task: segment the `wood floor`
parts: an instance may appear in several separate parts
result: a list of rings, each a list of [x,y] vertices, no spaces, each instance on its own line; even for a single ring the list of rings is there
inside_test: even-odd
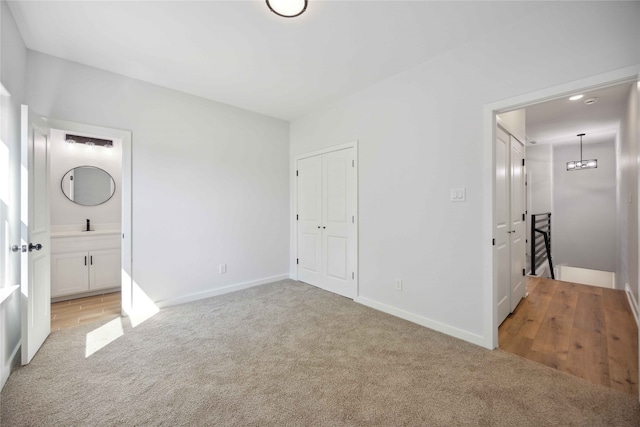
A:
[[[115,318],[121,315],[121,292],[111,293],[88,297],[54,303],[51,306],[51,330],[52,332],[81,324],[91,323],[103,319]]]
[[[526,282],[529,294],[499,328],[499,347],[504,350],[586,379],[593,383],[600,384],[638,396],[638,330],[624,291],[558,281],[549,279],[529,277]]]

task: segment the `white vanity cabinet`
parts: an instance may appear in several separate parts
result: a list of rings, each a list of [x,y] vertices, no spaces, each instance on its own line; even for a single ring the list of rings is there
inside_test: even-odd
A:
[[[87,294],[110,289],[119,290],[121,283],[121,260],[120,231],[104,232],[95,232],[78,232],[52,233],[51,244],[51,297],[55,298],[83,294]]]

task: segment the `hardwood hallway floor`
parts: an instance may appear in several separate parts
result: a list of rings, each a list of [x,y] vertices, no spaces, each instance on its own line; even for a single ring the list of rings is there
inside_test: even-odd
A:
[[[624,291],[558,281],[542,278],[528,277],[527,282],[528,297],[522,300],[517,308],[499,327],[499,348],[588,380],[593,383],[600,384],[638,396],[638,330]]]
[[[81,324],[91,323],[98,320],[118,317],[121,313],[121,292],[116,292],[53,303],[51,305],[51,332]]]

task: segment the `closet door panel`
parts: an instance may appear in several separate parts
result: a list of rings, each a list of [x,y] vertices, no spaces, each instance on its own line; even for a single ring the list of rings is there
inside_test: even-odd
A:
[[[355,289],[353,275],[352,255],[354,251],[355,240],[352,231],[355,226],[353,222],[355,203],[354,184],[355,180],[354,163],[354,149],[347,149],[328,153],[323,155],[323,191],[322,206],[325,222],[323,230],[323,266],[324,288],[330,291],[351,298],[355,297]]]
[[[297,244],[298,248],[298,280],[317,286],[322,287],[322,249],[322,160],[320,156],[298,160],[297,165],[298,170],[297,185],[297,204],[298,226]]]

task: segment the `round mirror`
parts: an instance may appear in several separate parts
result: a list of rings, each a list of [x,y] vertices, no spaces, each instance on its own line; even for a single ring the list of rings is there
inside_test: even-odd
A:
[[[80,166],[70,170],[63,176],[61,184],[63,192],[68,199],[77,204],[85,206],[95,206],[104,203],[110,199],[115,192],[115,182],[111,175],[104,170],[93,166]]]

